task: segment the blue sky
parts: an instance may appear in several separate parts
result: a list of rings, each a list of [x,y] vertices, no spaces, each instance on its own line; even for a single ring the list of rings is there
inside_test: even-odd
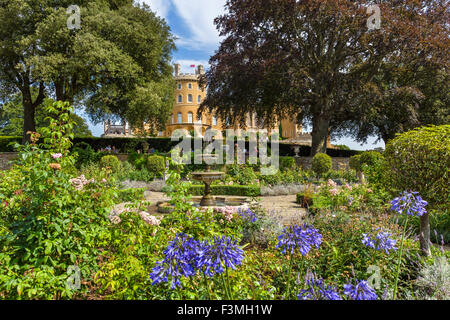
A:
[[[209,58],[218,48],[221,40],[215,27],[213,22],[214,18],[224,13],[224,8],[225,0],[141,0],[149,5],[158,15],[166,20],[171,28],[172,32],[177,38],[176,44],[178,50],[174,52],[173,61],[181,64],[181,72],[194,72],[190,65],[196,65],[203,64],[207,69]],[[376,147],[384,147],[384,142],[373,143],[376,139],[369,139],[368,143],[362,146],[348,138],[344,138],[337,141],[331,141],[335,144],[347,144],[351,149],[360,150],[372,149]],[[103,132],[103,125],[99,125],[95,126],[90,123],[90,128],[95,136],[100,136]]]

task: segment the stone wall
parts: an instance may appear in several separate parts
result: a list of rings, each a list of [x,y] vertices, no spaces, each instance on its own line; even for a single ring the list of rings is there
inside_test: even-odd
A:
[[[345,170],[349,169],[349,158],[343,157],[332,157],[332,169],[335,170]],[[312,163],[312,157],[296,157],[295,159],[298,166],[300,166],[304,169],[311,169]]]
[[[18,157],[18,153],[14,152],[10,152],[8,153],[0,153],[0,170],[6,170],[10,168],[11,167],[10,162],[12,160]]]

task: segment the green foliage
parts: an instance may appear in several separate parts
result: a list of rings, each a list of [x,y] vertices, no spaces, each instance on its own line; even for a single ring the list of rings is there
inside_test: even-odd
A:
[[[151,173],[155,175],[155,176],[162,177],[165,171],[165,158],[161,156],[153,155],[155,156],[149,156],[147,159],[147,170]]]
[[[108,168],[112,170],[112,172],[117,172],[119,171],[121,167],[121,163],[119,159],[116,156],[112,155],[105,155],[107,156],[103,156],[100,160],[100,166],[103,168]]]
[[[71,110],[66,104],[58,102],[47,108],[50,126],[42,130],[44,143],[39,147],[34,143],[37,139],[37,134],[32,134],[32,143],[22,147],[18,147],[20,151],[19,158],[11,170],[5,173],[0,183],[0,201],[3,205],[0,214],[0,226],[4,227],[0,239],[0,296],[12,299],[51,299],[72,298],[87,293],[87,288],[84,283],[78,292],[67,285],[72,276],[69,267],[79,267],[82,280],[90,281],[93,273],[97,268],[97,258],[100,253],[99,249],[106,231],[106,215],[115,195],[115,188],[106,188],[105,183],[89,180],[82,189],[76,190],[70,180],[73,176],[75,159],[68,151],[71,145],[73,123],[69,114]]]
[[[14,137],[4,136],[0,136],[0,152],[13,152],[15,151],[14,146],[22,141],[22,137]]]
[[[171,62],[171,53],[175,48],[174,39],[166,22],[155,15],[147,5],[139,5],[130,1],[124,6],[109,6],[108,1],[98,0],[75,2],[81,7],[82,27],[76,31],[68,29],[66,8],[71,4],[45,0],[33,1],[12,0],[2,3],[0,10],[0,38],[2,42],[0,49],[0,87],[13,94],[18,91],[29,92],[33,86],[40,89],[38,96],[27,103],[24,109],[31,111],[41,104],[46,94],[55,95],[58,100],[71,101],[76,98],[84,101],[88,113],[97,120],[101,120],[106,114],[120,114],[136,127],[152,122],[159,128],[165,124],[173,106],[172,93],[174,89]],[[21,71],[10,66],[19,64],[23,67]],[[23,84],[14,81],[20,76]],[[26,74],[23,70],[30,70]]]
[[[124,189],[118,190],[117,197],[117,203],[129,202],[133,202],[137,200],[144,200],[144,195],[145,189],[141,188],[131,188],[127,189]]]
[[[330,171],[332,167],[332,161],[331,157],[326,154],[322,153],[318,153],[313,157],[312,162],[312,169],[318,176],[322,176],[324,174]]]
[[[296,165],[295,160],[293,157],[288,157],[280,156],[279,159],[279,166],[280,170],[284,171],[288,170],[292,170],[296,169]]]
[[[376,151],[366,151],[361,154],[359,159],[360,165],[363,169],[364,165],[366,165],[370,167],[374,166],[381,162],[383,159],[383,155],[380,153]]]
[[[101,152],[96,152],[89,144],[82,142],[76,144],[72,150],[72,152],[74,152],[77,154],[75,167],[80,168],[84,165],[88,165],[87,164],[99,162],[101,158],[106,154]]]
[[[9,99],[7,99],[8,102],[0,106],[0,135],[13,136],[20,136],[23,134],[24,116],[24,108],[22,102],[22,94],[15,94]],[[49,122],[45,119],[49,116],[46,112],[47,108],[54,103],[54,100],[50,98],[45,98],[40,106],[36,110],[35,118],[36,124],[36,131],[41,134],[41,128],[48,126]],[[89,129],[87,121],[73,112],[69,115],[74,122],[73,133],[75,137],[91,137],[92,133]],[[34,100],[38,94],[37,89],[33,87],[31,91]]]
[[[356,154],[358,155],[351,156],[349,159],[349,164],[350,168],[356,171],[361,171],[360,158],[361,160],[361,154]]]
[[[450,125],[422,127],[399,135],[388,143],[385,150],[387,184],[392,188],[391,192],[396,193],[406,190],[411,190],[419,192],[421,196],[429,202],[429,207],[442,206],[448,206],[450,202],[449,182],[450,162]]]

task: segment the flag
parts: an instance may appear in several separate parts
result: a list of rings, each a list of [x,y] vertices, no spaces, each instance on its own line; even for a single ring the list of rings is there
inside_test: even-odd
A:
[[[195,68],[195,65],[190,65],[191,68]]]

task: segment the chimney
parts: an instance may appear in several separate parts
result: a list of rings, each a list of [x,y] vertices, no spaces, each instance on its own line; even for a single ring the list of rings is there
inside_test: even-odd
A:
[[[197,74],[202,75],[205,73],[204,68],[204,66],[202,65],[198,65]]]
[[[176,63],[178,64],[174,64],[175,72],[175,76],[179,76],[180,74],[180,64]]]

